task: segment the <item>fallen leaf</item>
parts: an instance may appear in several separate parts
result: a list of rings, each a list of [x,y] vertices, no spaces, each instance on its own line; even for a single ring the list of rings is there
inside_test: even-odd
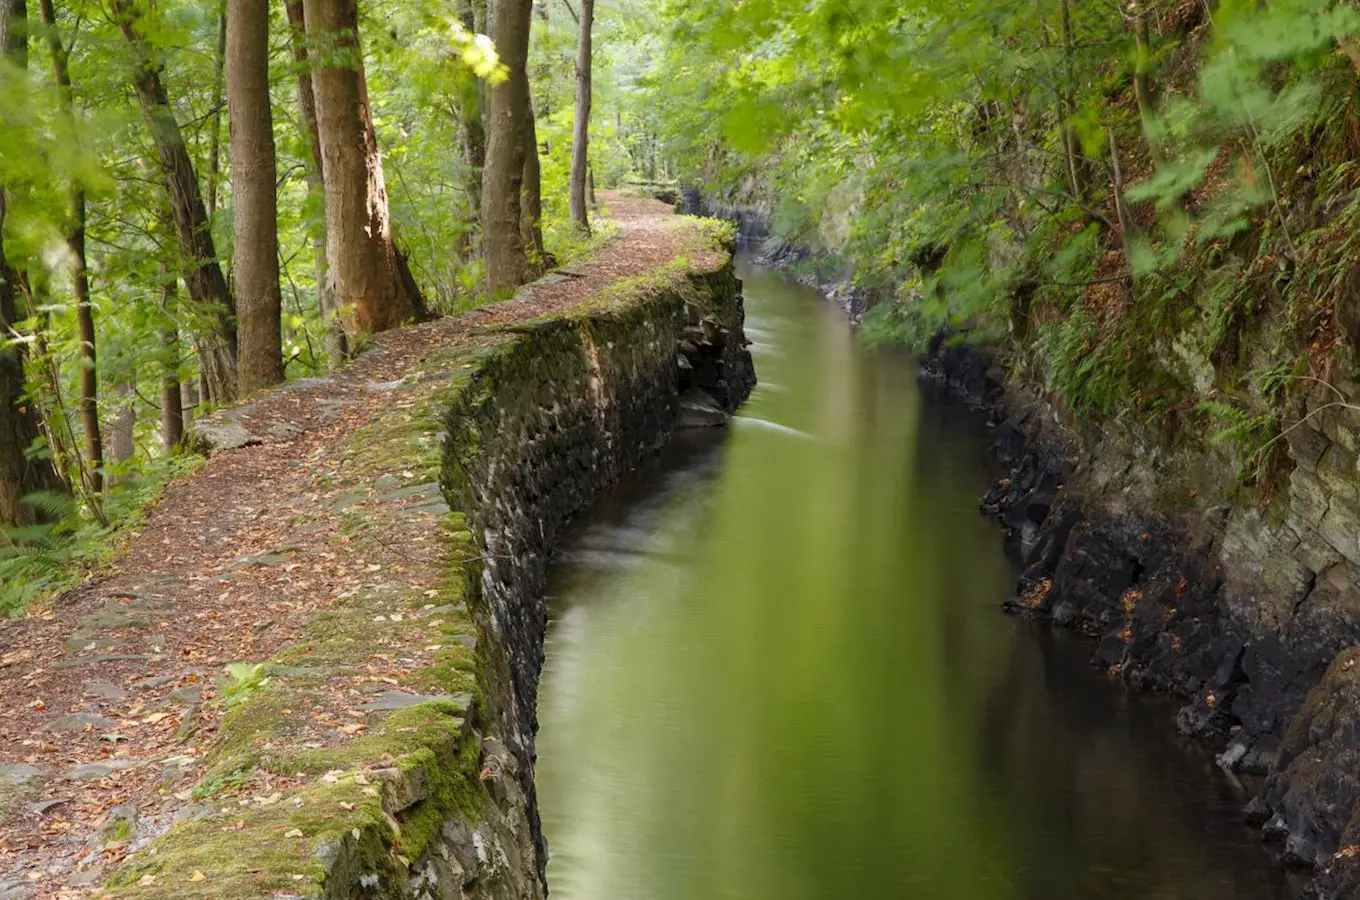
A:
[[[158,712],[152,714],[141,720],[143,724],[154,725],[164,720],[169,717],[169,714],[164,712]]]
[[[187,880],[193,883],[201,882],[206,880],[206,876],[201,870],[195,870]]]
[[[303,837],[302,829],[294,828],[284,833],[284,836],[288,838],[298,838]]]
[[[155,884],[156,880],[156,876],[152,874],[147,874],[142,876],[138,882],[139,886],[150,886]]]

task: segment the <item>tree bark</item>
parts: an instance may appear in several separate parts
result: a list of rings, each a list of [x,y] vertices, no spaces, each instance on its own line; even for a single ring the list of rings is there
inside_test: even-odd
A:
[[[227,87],[235,246],[235,281],[239,336],[238,367],[239,390],[244,396],[282,381],[283,377],[277,225],[276,158],[269,95],[268,48],[268,0],[228,0],[227,31]]]
[[[488,291],[494,295],[508,294],[528,280],[529,269],[525,243],[521,230],[521,195],[524,180],[530,99],[526,69],[532,9],[532,0],[492,0],[488,18],[489,32],[508,77],[487,89],[487,156],[483,176],[482,204],[483,244]]]
[[[306,37],[303,0],[286,0],[285,10],[290,30],[290,45],[297,73],[296,82],[300,121],[306,136],[312,164],[307,180],[309,195],[314,205],[322,211],[321,223],[313,231],[317,304],[325,325],[323,331],[325,346],[332,365],[337,365],[349,356],[348,340],[339,314],[329,288],[327,275],[324,177],[321,146],[316,114],[315,97]]]
[[[210,218],[217,212],[221,171],[221,125],[223,104],[224,72],[226,57],[227,25],[226,0],[217,0],[217,41],[215,49],[209,125],[209,154],[207,178],[207,211]]]
[[[589,123],[592,103],[592,32],[594,12],[594,0],[581,0],[576,68],[576,88],[572,152],[569,191],[570,216],[576,228],[584,234],[590,234],[589,213],[587,201]]]
[[[182,442],[187,419],[182,388],[179,378],[179,337],[173,314],[174,301],[176,292],[176,280],[168,266],[162,266],[161,274],[163,279],[161,306],[167,323],[161,330],[161,427],[162,446],[166,453],[174,452]]]
[[[114,411],[110,418],[110,462],[114,473],[108,480],[111,487],[119,483],[129,480],[126,470],[135,453],[135,432],[136,412],[134,404],[136,400],[135,385],[130,381],[121,381],[114,385],[111,398],[114,404]]]
[[[458,99],[459,129],[465,175],[463,207],[458,211],[461,228],[455,240],[455,252],[458,258],[465,261],[475,258],[479,251],[478,233],[482,212],[482,180],[486,159],[485,90],[481,79],[464,78]],[[460,22],[468,32],[481,33],[485,27],[486,7],[484,0],[460,0],[458,11]]]
[[[410,295],[409,283],[404,281],[393,237],[381,160],[373,128],[359,39],[357,0],[304,0],[306,26],[312,47],[320,48],[312,73],[326,203],[328,277],[333,295],[351,336],[390,329],[410,319],[422,305],[419,297]]]
[[[198,180],[178,123],[170,109],[159,66],[145,38],[137,31],[140,17],[131,0],[110,0],[110,6],[118,25],[135,58],[134,88],[156,150],[171,204],[176,233],[185,269],[183,277],[192,302],[209,320],[199,330],[201,364],[214,401],[227,402],[236,397],[236,333],[233,302],[217,256]]]
[[[18,276],[5,257],[2,240],[7,206],[5,187],[0,184],[0,525],[29,525],[40,518],[36,509],[22,502],[25,496],[34,492],[59,489],[61,482],[50,459],[30,458],[28,451],[40,434],[39,415],[25,397],[24,357],[21,346],[8,343],[19,317],[17,301]],[[0,0],[0,55],[19,69],[27,66],[27,10],[25,0]]]
[[[66,243],[71,252],[73,289],[76,301],[76,314],[80,343],[79,351],[81,358],[79,410],[85,439],[90,478],[89,489],[95,493],[102,491],[103,453],[97,402],[98,396],[97,346],[93,309],[90,299],[85,237],[86,223],[86,199],[83,187],[73,181],[71,188],[69,220],[67,224]],[[50,51],[54,78],[63,115],[71,127],[72,134],[78,136],[72,101],[68,54],[59,34],[53,0],[40,0],[41,17],[46,29],[46,38]]]
[[[527,256],[527,273],[529,278],[537,277],[555,264],[545,247],[542,233],[541,168],[535,118],[530,100],[525,137],[524,160],[524,171],[522,187],[521,230]]]

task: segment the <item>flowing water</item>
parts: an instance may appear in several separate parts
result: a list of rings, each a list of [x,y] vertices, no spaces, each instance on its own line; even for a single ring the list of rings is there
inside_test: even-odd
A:
[[[662,460],[624,485],[583,521],[554,570],[551,629],[541,690],[538,780],[552,895],[559,900],[812,900],[921,898],[1060,900],[1102,898],[1284,898],[1295,893],[1237,812],[1245,798],[1203,751],[1176,740],[1172,701],[1130,696],[1088,664],[1089,646],[1000,613],[1017,575],[997,529],[975,511],[988,474],[985,436],[976,421],[919,385],[913,362],[898,354],[870,354],[857,345],[841,314],[811,291],[749,265],[745,271],[749,334],[761,384],[731,429],[683,433]]]

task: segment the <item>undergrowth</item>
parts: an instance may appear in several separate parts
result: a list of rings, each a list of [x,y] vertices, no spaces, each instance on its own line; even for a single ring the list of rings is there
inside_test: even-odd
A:
[[[147,510],[159,500],[168,482],[194,471],[204,460],[196,455],[180,454],[157,459],[134,477],[129,477],[111,486],[104,500],[103,511],[107,524],[99,523],[68,494],[44,493],[31,495],[24,500],[39,512],[42,523],[27,526],[0,528],[0,614],[15,616],[76,585],[120,551],[124,537],[144,522]]]

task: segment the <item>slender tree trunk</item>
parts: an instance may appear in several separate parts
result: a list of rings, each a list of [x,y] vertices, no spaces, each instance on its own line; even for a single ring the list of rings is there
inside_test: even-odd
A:
[[[596,187],[593,166],[588,168],[587,173],[587,192],[589,205],[593,208],[598,205],[596,194]]]
[[[532,0],[493,0],[489,13],[489,34],[509,77],[487,89],[487,156],[483,176],[482,206],[483,242],[488,290],[494,295],[508,294],[528,279],[529,268],[525,242],[521,230],[521,193],[523,188],[530,102],[526,69],[532,9]]]
[[[322,211],[321,223],[312,229],[312,240],[315,258],[315,276],[317,288],[317,304],[325,325],[323,332],[326,350],[333,366],[342,363],[349,355],[348,339],[328,284],[324,178],[320,137],[317,123],[314,88],[307,46],[303,0],[286,0],[285,9],[290,29],[291,49],[297,72],[296,81],[300,120],[306,136],[312,164],[307,180],[309,195],[315,207]]]
[[[110,463],[115,473],[108,479],[111,487],[119,483],[129,480],[127,473],[128,465],[135,455],[136,396],[134,383],[130,381],[121,381],[114,386],[111,399],[114,405],[114,411],[110,418]]]
[[[577,229],[587,235],[590,231],[587,201],[589,123],[592,103],[592,32],[594,12],[594,0],[581,0],[578,43],[576,62],[576,91],[569,193],[570,216]]]
[[[180,406],[183,417],[183,426],[186,431],[192,426],[195,413],[200,402],[200,391],[197,382],[193,380],[187,380],[180,383]]]
[[[162,265],[161,274],[163,280],[161,306],[166,323],[161,330],[161,432],[163,449],[168,453],[173,452],[182,443],[186,424],[185,405],[179,375],[179,336],[173,315],[176,291],[176,280],[168,265]]]
[[[226,0],[217,0],[217,41],[215,50],[209,126],[209,154],[207,180],[207,211],[210,218],[218,210],[219,186],[221,171],[221,128],[224,86],[224,71],[226,58],[227,26]]]
[[[381,160],[373,127],[360,47],[356,0],[303,0],[310,46],[320,48],[312,73],[326,202],[329,283],[351,336],[390,329],[410,319],[421,304],[404,283],[393,238]]]
[[[199,331],[202,367],[215,402],[228,402],[236,396],[236,336],[233,302],[217,256],[197,177],[180,129],[169,106],[160,68],[145,38],[138,32],[139,15],[131,0],[110,0],[110,7],[135,60],[134,87],[156,149],[172,209],[175,229],[185,269],[183,277],[192,302],[210,319]]]
[[[97,402],[98,379],[95,324],[90,296],[86,252],[86,198],[83,188],[74,182],[71,188],[70,213],[66,241],[71,252],[73,288],[75,294],[77,323],[80,340],[81,369],[80,378],[80,414],[86,442],[86,451],[90,474],[90,490],[97,493],[102,490],[103,453]],[[63,115],[71,126],[72,134],[78,135],[73,108],[67,51],[59,33],[53,0],[40,0],[40,9],[52,62],[54,81],[57,86]]]
[[[522,187],[521,230],[528,260],[528,278],[536,277],[556,263],[545,249],[542,232],[541,169],[535,119],[531,101],[528,113],[525,138],[524,171]]]
[[[458,98],[459,129],[465,175],[463,207],[458,210],[461,229],[455,239],[455,253],[460,260],[470,260],[478,255],[479,242],[477,238],[482,211],[482,180],[486,159],[485,90],[481,79],[465,79]],[[480,33],[485,29],[486,5],[484,0],[459,0],[458,11],[460,22],[469,32]]]
[[[276,161],[269,93],[268,48],[269,29],[268,0],[228,0],[227,31],[227,85],[235,247],[235,280],[239,336],[238,371],[239,390],[244,396],[283,381],[277,222]]]
[[[29,448],[38,440],[40,432],[39,415],[25,396],[24,356],[20,346],[0,340],[0,525],[19,525],[32,523],[39,518],[37,510],[21,501],[32,492],[60,489],[61,483],[50,459],[29,458]],[[0,0],[0,56],[20,69],[27,65],[27,10],[25,0]],[[17,306],[18,276],[6,259],[0,240],[0,335],[7,339],[20,317]],[[8,201],[4,187],[0,184],[0,238],[3,234]]]

